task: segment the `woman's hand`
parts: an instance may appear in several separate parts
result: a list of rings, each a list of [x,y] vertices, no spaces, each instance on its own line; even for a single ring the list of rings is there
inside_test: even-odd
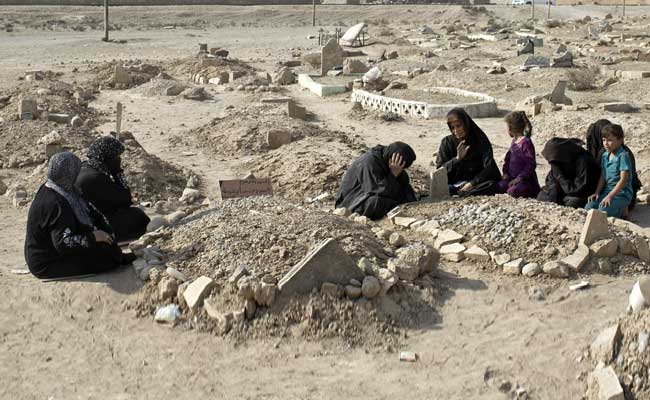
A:
[[[600,194],[596,193],[588,197],[588,201],[591,202],[596,201],[599,196],[599,195]]]
[[[394,177],[398,177],[403,171],[404,169],[405,163],[402,157],[399,153],[393,153],[388,163],[390,170]]]
[[[600,207],[606,207],[610,206],[611,202],[614,196],[608,195],[600,202]]]
[[[471,190],[473,187],[472,183],[470,182],[468,182],[459,189],[460,192],[463,192]]]
[[[113,243],[113,239],[111,235],[110,235],[104,231],[100,230],[97,230],[93,232],[95,239],[96,243],[101,243],[103,242],[108,244],[112,244]]]
[[[462,141],[458,144],[457,149],[457,159],[459,160],[463,160],[467,155],[468,149],[469,151],[469,146],[465,144],[465,141]]]

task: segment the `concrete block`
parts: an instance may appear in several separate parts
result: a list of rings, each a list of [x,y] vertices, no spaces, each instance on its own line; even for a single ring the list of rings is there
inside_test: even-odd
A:
[[[437,169],[430,172],[429,179],[430,190],[429,193],[429,199],[432,201],[442,200],[449,197],[449,192],[447,172],[446,167],[442,167]]]
[[[183,297],[186,303],[191,310],[196,311],[203,305],[203,300],[209,293],[215,285],[214,281],[212,279],[205,276],[201,276],[188,285],[183,293]]]
[[[434,248],[439,249],[443,246],[455,243],[461,242],[464,236],[454,231],[449,229],[445,229],[439,233],[434,244]]]
[[[570,267],[576,271],[580,271],[582,267],[586,264],[589,259],[590,253],[590,248],[584,245],[579,245],[575,252],[560,261]]]
[[[607,217],[605,213],[597,210],[590,210],[588,214],[579,239],[579,243],[588,246],[600,239],[609,237],[609,231]]]
[[[486,251],[479,247],[474,245],[465,251],[464,254],[466,258],[472,260],[481,262],[485,262],[490,261],[490,256]]]
[[[616,239],[601,239],[591,245],[590,248],[594,253],[595,256],[600,257],[612,257],[616,255],[618,247],[618,243]]]
[[[619,343],[622,337],[622,334],[618,323],[602,331],[590,346],[590,350],[591,356],[594,360],[603,361],[604,363],[608,363],[614,359],[618,350]]]
[[[459,243],[453,243],[446,245],[442,246],[439,251],[442,258],[450,261],[457,262],[462,261],[465,257],[464,253],[467,247]]]
[[[596,398],[599,400],[625,400],[624,391],[615,372],[611,366],[605,367],[597,367],[591,375],[589,381],[589,390],[591,393],[591,398]]]

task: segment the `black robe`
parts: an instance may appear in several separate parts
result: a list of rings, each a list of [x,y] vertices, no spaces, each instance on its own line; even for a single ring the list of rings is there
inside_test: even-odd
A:
[[[542,153],[552,168],[546,178],[545,185],[538,196],[539,200],[548,201],[578,208],[584,207],[589,196],[595,193],[601,173],[601,167],[591,154],[580,145],[579,139],[552,138],[546,144]]]
[[[132,207],[132,196],[129,188],[121,185],[102,172],[97,170],[86,163],[84,163],[76,181],[76,185],[86,199],[100,210],[105,215],[117,237],[118,242],[139,238],[146,232],[146,228],[151,219],[140,209],[136,207]]]
[[[417,200],[406,170],[396,177],[392,174],[388,166],[387,147],[378,145],[354,161],[344,175],[341,186],[336,197],[336,207],[343,207],[374,220],[384,217],[388,211],[401,204]]]
[[[116,267],[125,261],[124,255],[116,244],[111,245],[96,242],[93,233],[93,228],[79,223],[71,207],[64,197],[43,185],[37,193],[30,207],[28,217],[24,250],[25,257],[29,270],[38,278],[54,278],[102,272]],[[90,216],[97,229],[112,233],[110,226],[100,213],[90,206]]]

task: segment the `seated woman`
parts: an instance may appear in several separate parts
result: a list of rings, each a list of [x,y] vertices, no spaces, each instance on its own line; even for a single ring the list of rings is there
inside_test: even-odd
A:
[[[446,167],[450,194],[471,195],[493,195],[496,191],[496,184],[501,179],[501,175],[493,157],[492,145],[485,134],[462,108],[454,108],[447,115],[447,123],[452,134],[443,138],[438,151],[436,162],[437,168]]]
[[[635,173],[632,167],[631,159],[629,153],[623,148],[624,136],[624,131],[620,125],[610,124],[602,128],[603,145],[605,150],[601,158],[601,164],[602,170],[599,182],[596,191],[590,196],[589,201],[585,208],[588,210],[593,209],[597,209],[606,212],[608,216],[620,218],[624,209],[628,208],[635,194],[632,184]]]
[[[604,127],[612,123],[606,119],[600,119],[589,126],[587,132],[587,149],[597,161],[600,161],[604,151],[602,133]],[[628,208],[624,210],[624,214],[634,209],[636,202],[636,194],[642,186],[642,184],[636,173],[636,166],[635,157],[632,151],[623,142],[622,147],[628,153],[630,158],[632,171],[634,171],[632,185],[634,195]]]
[[[404,203],[416,201],[416,197],[413,189],[410,184],[409,177],[405,170],[410,167],[416,158],[415,151],[408,145],[401,142],[396,142],[387,146],[377,145],[354,161],[343,177],[342,183],[336,198],[336,207],[343,207],[349,210],[374,220],[382,218],[393,208]]]
[[[92,143],[87,154],[88,160],[84,162],[76,183],[77,186],[85,198],[99,209],[107,218],[119,242],[136,239],[143,235],[150,220],[148,216],[140,209],[132,206],[131,192],[123,174],[120,155],[125,151],[124,146],[116,139],[110,136],[105,136]]]
[[[590,153],[582,147],[582,141],[578,139],[552,138],[546,143],[542,152],[543,157],[549,162],[551,169],[546,178],[545,185],[541,190],[537,198],[538,200],[550,202],[574,208],[581,208],[585,206],[588,198],[596,189],[600,175],[600,167]]]
[[[120,265],[132,262],[135,257],[131,254],[123,254],[115,242],[115,238],[108,223],[101,213],[79,195],[74,186],[74,182],[81,169],[81,160],[69,151],[56,154],[50,159],[46,183],[40,187],[29,210],[24,251],[27,264],[32,274],[41,279],[65,277],[107,271]]]
[[[535,150],[534,145],[530,137],[532,134],[532,126],[524,111],[516,111],[508,114],[505,118],[508,128],[508,134],[513,140],[510,148],[506,154],[503,169],[503,178],[498,184],[497,193],[507,193],[513,197],[523,197],[534,198],[538,195],[540,188],[535,170],[536,168]]]

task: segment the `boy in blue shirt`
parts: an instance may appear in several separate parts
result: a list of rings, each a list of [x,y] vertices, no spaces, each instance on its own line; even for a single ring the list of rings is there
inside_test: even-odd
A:
[[[616,124],[608,124],[602,130],[602,139],[605,152],[603,152],[601,159],[601,176],[595,193],[589,197],[589,203],[584,207],[588,210],[593,209],[597,209],[604,212],[609,216],[620,218],[622,213],[630,204],[635,194],[632,187],[633,178],[635,171],[633,171],[629,153],[623,148],[624,134],[622,127]]]

